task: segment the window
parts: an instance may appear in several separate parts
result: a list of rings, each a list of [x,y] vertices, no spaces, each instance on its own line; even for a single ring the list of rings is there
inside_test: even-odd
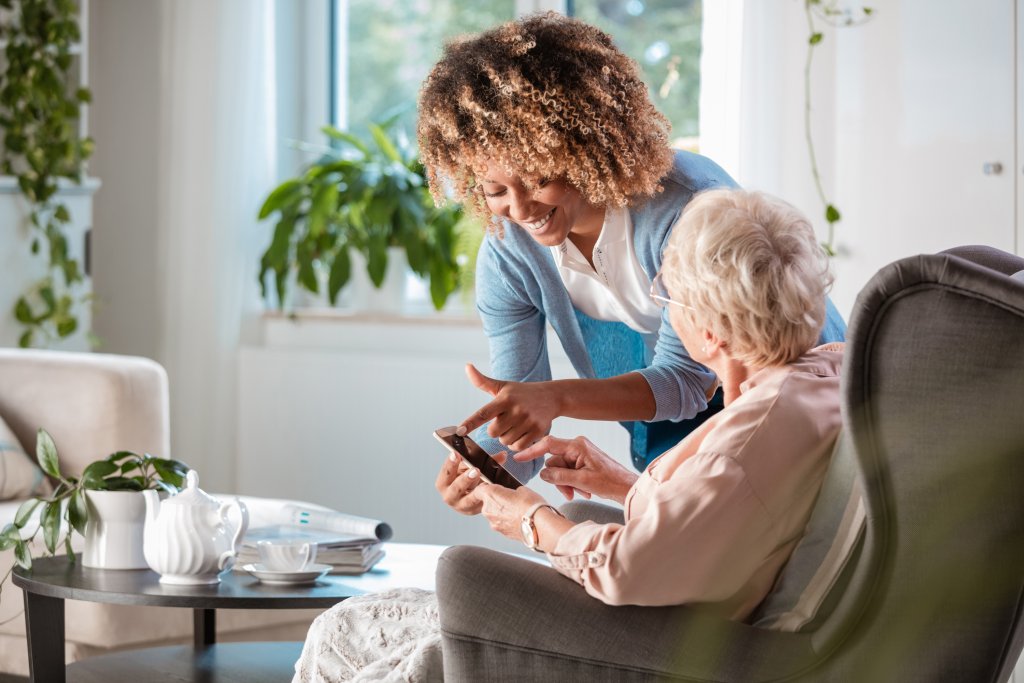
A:
[[[333,0],[331,7],[332,45],[332,74],[331,121],[340,128],[357,127],[363,122],[374,121],[398,113],[410,134],[414,127],[416,102],[420,85],[439,55],[445,40],[460,34],[477,32],[515,16],[517,0]]]
[[[563,3],[553,0],[331,0],[331,121],[341,129],[399,113],[409,133],[414,129],[416,100],[421,82],[437,58],[444,40],[460,34],[477,32],[527,11],[553,7],[602,28],[612,36],[618,46],[639,63],[655,104],[671,120],[675,145],[695,148],[698,131],[702,5],[700,0],[567,0]]]
[[[639,63],[645,81],[650,87],[652,102],[672,123],[674,146],[688,148],[697,147],[702,17],[701,0],[570,0],[566,12],[602,29],[610,35],[620,49]]]

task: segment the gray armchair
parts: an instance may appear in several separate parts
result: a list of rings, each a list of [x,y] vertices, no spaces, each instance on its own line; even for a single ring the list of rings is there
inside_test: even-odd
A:
[[[867,514],[862,543],[826,601],[832,607],[812,631],[787,633],[726,621],[695,607],[609,607],[588,596],[582,588],[547,567],[479,548],[454,546],[442,556],[437,575],[446,680],[658,681],[1007,681],[1024,644],[1024,284],[1006,275],[1024,269],[1024,260],[992,249],[972,247],[901,260],[881,270],[860,293],[851,321],[843,376],[844,444],[834,458],[852,458],[860,474]]]

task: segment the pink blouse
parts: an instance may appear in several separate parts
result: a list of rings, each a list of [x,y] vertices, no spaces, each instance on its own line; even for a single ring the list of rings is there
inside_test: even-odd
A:
[[[625,497],[625,525],[582,522],[564,534],[549,557],[554,567],[606,604],[663,605],[710,602],[727,617],[742,620],[764,599],[804,531],[827,468],[834,443],[841,427],[839,377],[842,355],[840,344],[831,344],[812,350],[785,367],[763,369],[741,385],[741,395],[730,405],[648,466]]]

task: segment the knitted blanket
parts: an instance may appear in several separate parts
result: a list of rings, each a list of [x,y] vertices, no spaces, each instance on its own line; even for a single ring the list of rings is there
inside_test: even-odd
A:
[[[436,595],[432,592],[413,588],[405,588],[351,598],[336,605],[316,618],[309,630],[300,659],[296,662],[293,683],[336,683],[342,681],[384,681],[396,683],[425,683],[443,680],[441,642]]]

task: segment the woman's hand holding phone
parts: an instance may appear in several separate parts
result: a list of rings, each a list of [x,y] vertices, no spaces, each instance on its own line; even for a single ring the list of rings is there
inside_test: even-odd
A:
[[[480,514],[482,507],[482,502],[474,494],[474,490],[481,482],[479,472],[474,468],[470,467],[454,454],[450,454],[445,460],[435,482],[435,486],[445,503],[461,514],[470,515]]]

